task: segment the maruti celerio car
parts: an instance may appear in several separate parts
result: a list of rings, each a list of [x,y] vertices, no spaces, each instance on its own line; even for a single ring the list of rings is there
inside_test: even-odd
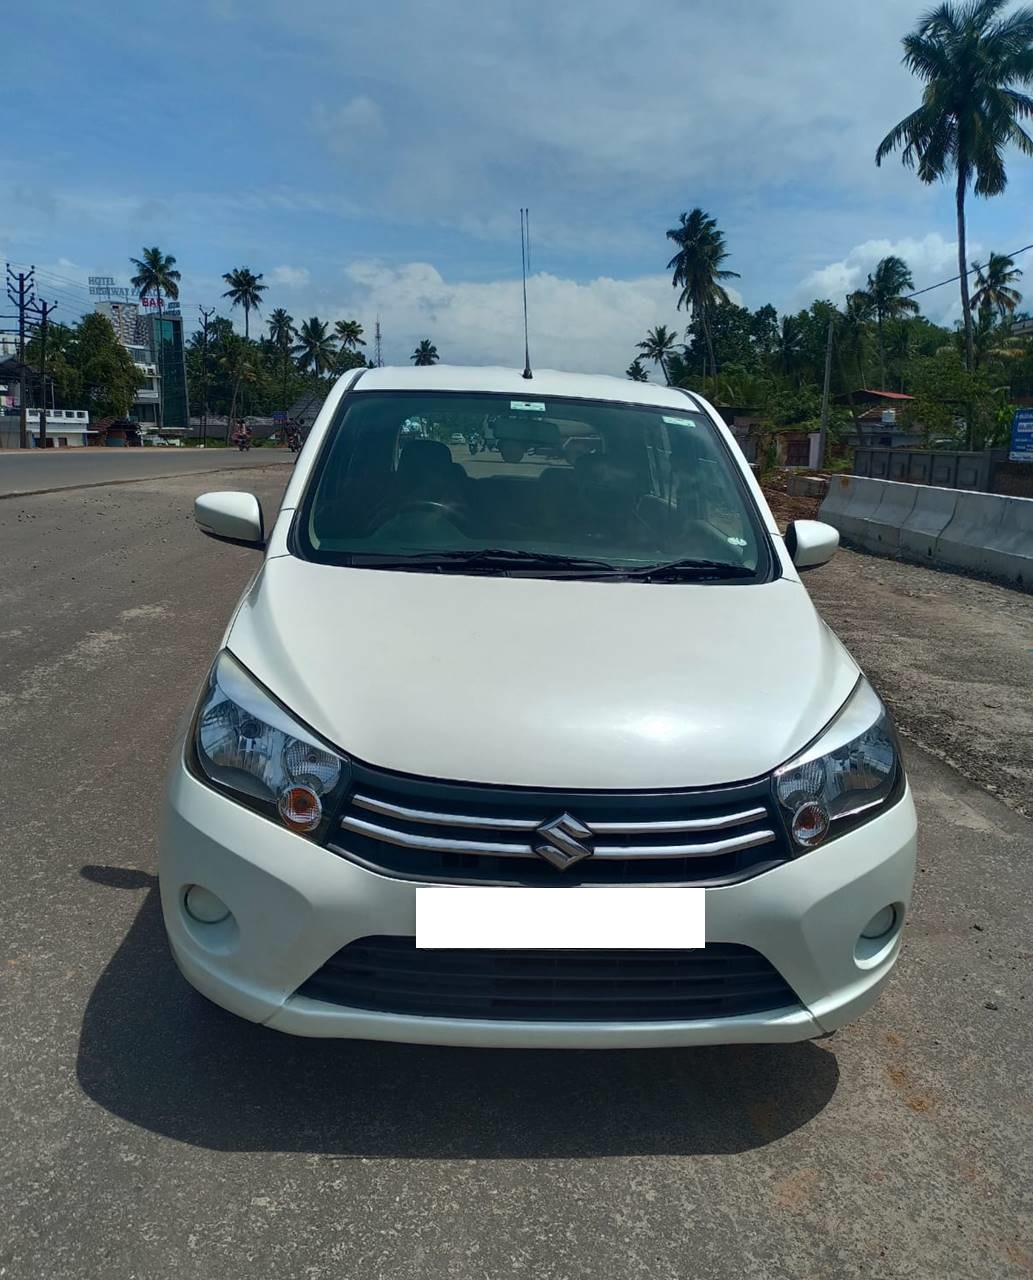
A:
[[[734,438],[711,406],[691,391],[599,376],[438,366],[351,371],[336,384],[310,432],[267,537],[258,500],[242,492],[204,494],[194,512],[206,533],[263,548],[265,557],[232,618],[170,768],[160,832],[160,885],[166,929],[179,969],[204,996],[244,1017],[288,1033],[458,1045],[592,1047],[791,1041],[825,1036],[871,1005],[897,958],[914,875],[916,820],[892,722],[879,698],[812,604],[799,572],[830,560],[838,535],[818,521],[796,521],[783,537]]]

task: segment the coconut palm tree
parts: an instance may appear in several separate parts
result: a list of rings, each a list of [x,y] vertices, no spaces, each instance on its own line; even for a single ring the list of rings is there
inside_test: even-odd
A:
[[[667,231],[667,238],[679,247],[667,265],[673,273],[672,284],[681,290],[677,306],[691,308],[693,316],[700,321],[709,358],[711,374],[716,374],[717,366],[708,318],[709,310],[716,304],[728,304],[729,297],[721,282],[740,277],[738,273],[723,268],[722,264],[728,257],[724,235],[718,228],[715,219],[698,207],[687,214],[681,213],[678,226]]]
[[[158,339],[156,343],[159,380],[158,388],[157,427],[162,427],[164,419],[164,393],[163,360],[164,341],[163,308],[164,299],[178,300],[181,274],[175,267],[176,258],[161,251],[158,247],[144,247],[142,259],[129,259],[137,272],[131,279],[131,284],[143,301],[152,296],[156,300],[158,312]]]
[[[233,429],[241,402],[240,395],[244,384],[255,384],[259,379],[259,370],[256,360],[256,348],[245,338],[231,332],[227,336],[218,364],[232,381],[232,395],[226,430],[226,441],[229,442],[230,433]]]
[[[948,1],[925,14],[916,30],[903,38],[904,64],[925,83],[921,105],[888,133],[876,150],[876,165],[899,148],[904,166],[916,168],[919,179],[930,184],[954,175],[958,254],[967,368],[973,369],[972,314],[968,288],[965,203],[970,184],[977,196],[991,197],[1004,191],[1007,181],[1004,159],[1005,146],[1013,142],[1024,154],[1033,155],[1033,140],[1019,122],[1033,116],[1033,99],[1018,88],[1033,83],[1033,8],[1024,6],[1004,16],[1009,0],[968,0],[956,4]]]
[[[288,382],[291,363],[291,345],[296,334],[293,323],[293,318],[283,307],[274,309],[268,320],[270,341],[279,356],[280,362],[282,386],[282,409],[287,410]]]
[[[785,315],[782,319],[777,338],[777,355],[778,365],[783,375],[788,378],[794,377],[798,385],[800,366],[804,356],[805,336],[803,327],[798,317],[793,315]]]
[[[418,366],[430,366],[439,362],[439,356],[436,346],[428,339],[423,339],[415,349],[411,357],[414,364]]]
[[[853,356],[861,389],[866,389],[865,357],[870,335],[870,326],[874,313],[874,302],[868,290],[856,290],[847,296],[845,309],[836,316],[836,324],[839,340],[840,362],[841,373],[846,381],[843,360],[848,356]]]
[[[268,318],[269,338],[274,347],[278,349],[290,346],[295,336],[293,318],[283,307],[274,309]]]
[[[1006,255],[991,253],[987,264],[983,268],[973,262],[976,279],[977,290],[972,297],[972,306],[978,311],[996,311],[1001,322],[1013,312],[1022,298],[1021,292],[1011,286],[1022,277],[1022,270],[1016,267],[1012,258]]]
[[[328,331],[328,324],[314,316],[302,323],[297,333],[298,341],[293,350],[301,370],[311,370],[321,377],[335,367],[337,352],[334,342]]]
[[[262,282],[263,273],[254,274],[248,267],[240,267],[223,274],[223,279],[229,286],[222,296],[230,299],[232,307],[242,306],[245,317],[245,338],[249,338],[249,318],[250,310],[260,310],[261,295],[267,288]]]
[[[898,389],[902,394],[905,390],[904,379],[904,372],[912,351],[912,335],[913,327],[906,319],[898,319],[887,324],[885,339],[886,355],[895,362],[898,374]]]
[[[669,359],[675,352],[677,341],[676,334],[664,325],[657,325],[647,333],[646,339],[636,345],[645,358],[660,366],[666,382],[670,386]]]
[[[335,327],[335,333],[342,349],[356,350],[359,345],[366,346],[362,335],[364,331],[363,326],[356,320],[337,320]]]
[[[648,381],[648,373],[643,365],[640,357],[636,356],[626,371],[626,377],[637,382],[644,382]]]
[[[867,278],[867,292],[871,300],[876,320],[881,387],[886,390],[886,371],[884,341],[884,321],[902,318],[905,314],[916,314],[919,309],[918,304],[904,294],[914,289],[914,282],[909,268],[901,258],[891,255],[880,260],[875,269]]]

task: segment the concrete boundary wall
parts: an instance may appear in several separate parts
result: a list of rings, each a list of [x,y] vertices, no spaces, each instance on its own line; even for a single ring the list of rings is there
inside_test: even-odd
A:
[[[1033,499],[911,484],[848,475],[832,477],[829,492],[819,510],[819,518],[837,528],[846,542],[872,552],[890,554],[992,577],[1027,590],[1033,590]]]

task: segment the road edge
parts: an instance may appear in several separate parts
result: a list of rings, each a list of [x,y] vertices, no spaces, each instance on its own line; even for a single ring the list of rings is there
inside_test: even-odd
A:
[[[256,463],[246,468],[217,468],[211,472],[193,471],[182,473],[165,473],[160,475],[62,485],[26,490],[18,490],[6,493],[0,493],[0,501],[4,500],[101,487],[154,482],[174,478],[188,478],[201,475],[216,475],[228,470],[234,473],[268,469],[278,466],[292,466],[293,462],[282,460],[281,461]]]

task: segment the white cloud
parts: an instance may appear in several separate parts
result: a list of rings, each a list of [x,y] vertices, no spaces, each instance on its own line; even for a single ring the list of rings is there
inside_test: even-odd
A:
[[[310,273],[307,268],[284,264],[273,268],[268,274],[271,283],[294,289],[301,288],[308,285],[310,280]]]
[[[911,269],[916,289],[921,289],[958,274],[957,244],[934,232],[921,238],[873,239],[856,245],[841,259],[813,271],[798,285],[794,293],[795,305],[806,306],[817,297],[841,303],[847,294],[865,286],[868,275],[882,258],[892,255],[902,258]],[[942,289],[931,292],[920,299],[923,311],[933,320],[950,321],[960,309],[957,285],[944,285]],[[968,241],[969,261],[981,252],[982,247],[978,241]]]
[[[380,314],[387,363],[405,363],[417,342],[427,336],[434,341],[444,362],[518,366],[523,360],[522,296],[519,279],[500,281],[449,281],[430,263],[412,262],[398,266],[363,260],[347,266],[345,304],[334,309],[330,318],[359,317],[371,338],[375,317]],[[651,275],[628,279],[601,277],[584,282],[539,272],[527,281],[532,363],[576,371],[622,373],[636,353],[635,344],[658,322],[682,331],[687,317],[675,311],[675,294],[667,276]]]
[[[559,240],[601,221],[633,229],[627,213],[657,200],[676,205],[753,203],[764,188],[788,194],[801,182],[826,197],[838,190],[914,193],[918,185],[896,160],[876,171],[874,150],[887,129],[917,104],[919,88],[900,63],[900,38],[912,23],[895,0],[836,6],[834,29],[828,25],[828,0],[727,0],[720,7],[656,0],[646,22],[633,7],[572,1],[538,14],[516,4],[432,5],[410,1],[366,10],[362,23],[330,22],[329,0],[297,0],[291,7],[291,27],[323,42],[345,82],[375,76],[381,98],[407,127],[392,131],[389,157],[364,156],[363,172],[353,177],[391,211],[410,209],[415,198],[424,217],[491,223],[497,212],[525,201],[541,209],[540,232]],[[312,119],[317,131],[338,155],[342,139],[383,121],[373,101],[360,96],[337,110],[317,105]]]

